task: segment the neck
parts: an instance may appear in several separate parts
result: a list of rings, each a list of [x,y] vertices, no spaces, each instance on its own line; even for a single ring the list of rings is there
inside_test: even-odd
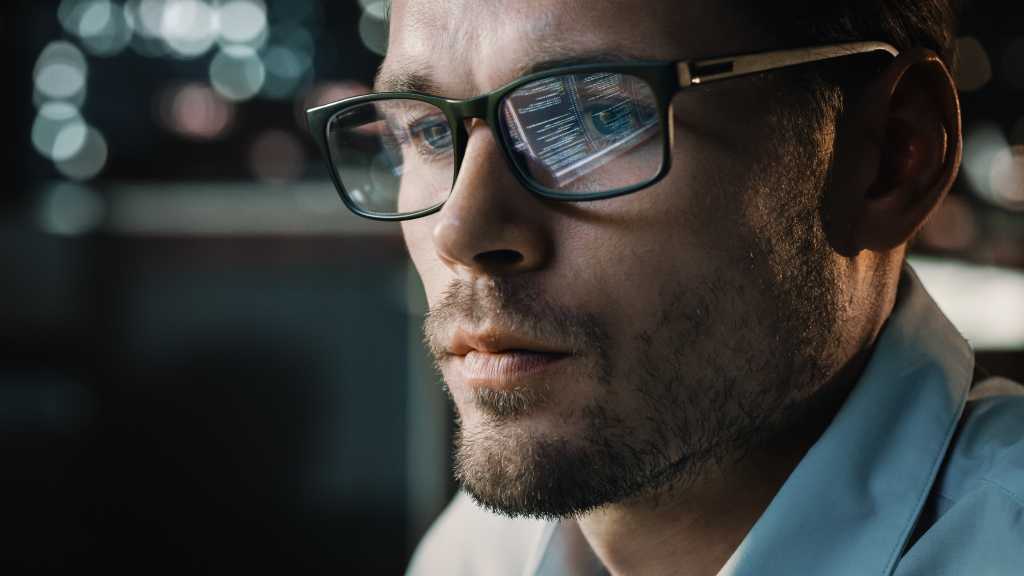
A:
[[[580,519],[579,526],[592,549],[612,574],[715,574],[727,560],[768,505],[789,473],[773,462],[770,469],[759,468],[749,461],[741,467],[737,466],[727,474],[701,486],[691,485],[675,493],[671,491],[648,498],[606,506]]]
[[[580,530],[604,566],[614,575],[651,574],[716,575],[767,507],[786,479],[827,426],[859,376],[869,351],[864,351],[853,359],[803,407],[799,423],[757,448],[739,462],[709,470],[696,482],[664,489],[656,494],[605,506],[579,519]]]

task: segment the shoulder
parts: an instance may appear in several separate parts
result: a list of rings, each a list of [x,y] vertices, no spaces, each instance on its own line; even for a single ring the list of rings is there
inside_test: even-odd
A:
[[[989,379],[974,386],[943,469],[937,481],[929,503],[919,522],[917,536],[901,561],[896,575],[942,574],[946,575],[1007,574],[1016,573],[1024,562],[1024,387],[1005,379]]]
[[[998,488],[1019,505],[1024,507],[1024,386],[1003,378],[989,378],[973,387],[939,488],[942,496],[955,501],[969,493],[986,485]]]
[[[534,551],[539,548],[540,540],[546,532],[547,522],[530,519],[513,519],[490,512],[477,505],[467,494],[460,492],[440,515],[418,546],[406,573],[413,576],[438,574],[465,575],[487,574],[497,576],[522,574]]]

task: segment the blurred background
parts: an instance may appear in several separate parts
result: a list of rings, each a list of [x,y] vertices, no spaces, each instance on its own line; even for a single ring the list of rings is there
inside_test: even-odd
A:
[[[3,11],[14,134],[8,156],[16,178],[0,201],[0,430],[4,469],[3,515],[18,537],[10,543],[16,568],[96,568],[111,572],[286,570],[290,573],[399,573],[423,532],[454,491],[449,475],[450,411],[420,346],[421,289],[405,258],[397,226],[360,221],[342,208],[304,126],[304,108],[367,91],[385,46],[384,3],[378,0],[17,0]],[[1024,20],[1005,3],[978,2],[967,9],[959,42],[966,141],[963,170],[954,192],[917,240],[912,258],[926,286],[978,351],[979,362],[994,373],[1024,378]]]

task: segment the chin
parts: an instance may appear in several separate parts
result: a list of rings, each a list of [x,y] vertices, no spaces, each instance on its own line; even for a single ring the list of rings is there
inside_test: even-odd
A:
[[[638,429],[621,413],[612,411],[612,406],[629,413],[621,403],[608,402],[598,394],[582,399],[579,394],[547,395],[544,403],[516,412],[495,414],[491,405],[483,409],[476,401],[459,408],[459,423],[455,437],[455,475],[464,490],[483,506],[495,512],[514,517],[553,518],[575,517],[601,506],[629,498],[643,491],[667,464],[642,447],[651,440],[651,430]]]

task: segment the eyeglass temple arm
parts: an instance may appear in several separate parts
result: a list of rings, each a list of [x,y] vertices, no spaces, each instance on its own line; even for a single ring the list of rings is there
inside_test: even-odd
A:
[[[899,51],[891,45],[883,42],[856,42],[826,46],[777,51],[732,57],[679,62],[677,66],[678,79],[680,87],[706,83],[729,78],[773,70],[791,66],[836,58],[850,55],[880,51],[886,52],[893,56],[897,56]]]

